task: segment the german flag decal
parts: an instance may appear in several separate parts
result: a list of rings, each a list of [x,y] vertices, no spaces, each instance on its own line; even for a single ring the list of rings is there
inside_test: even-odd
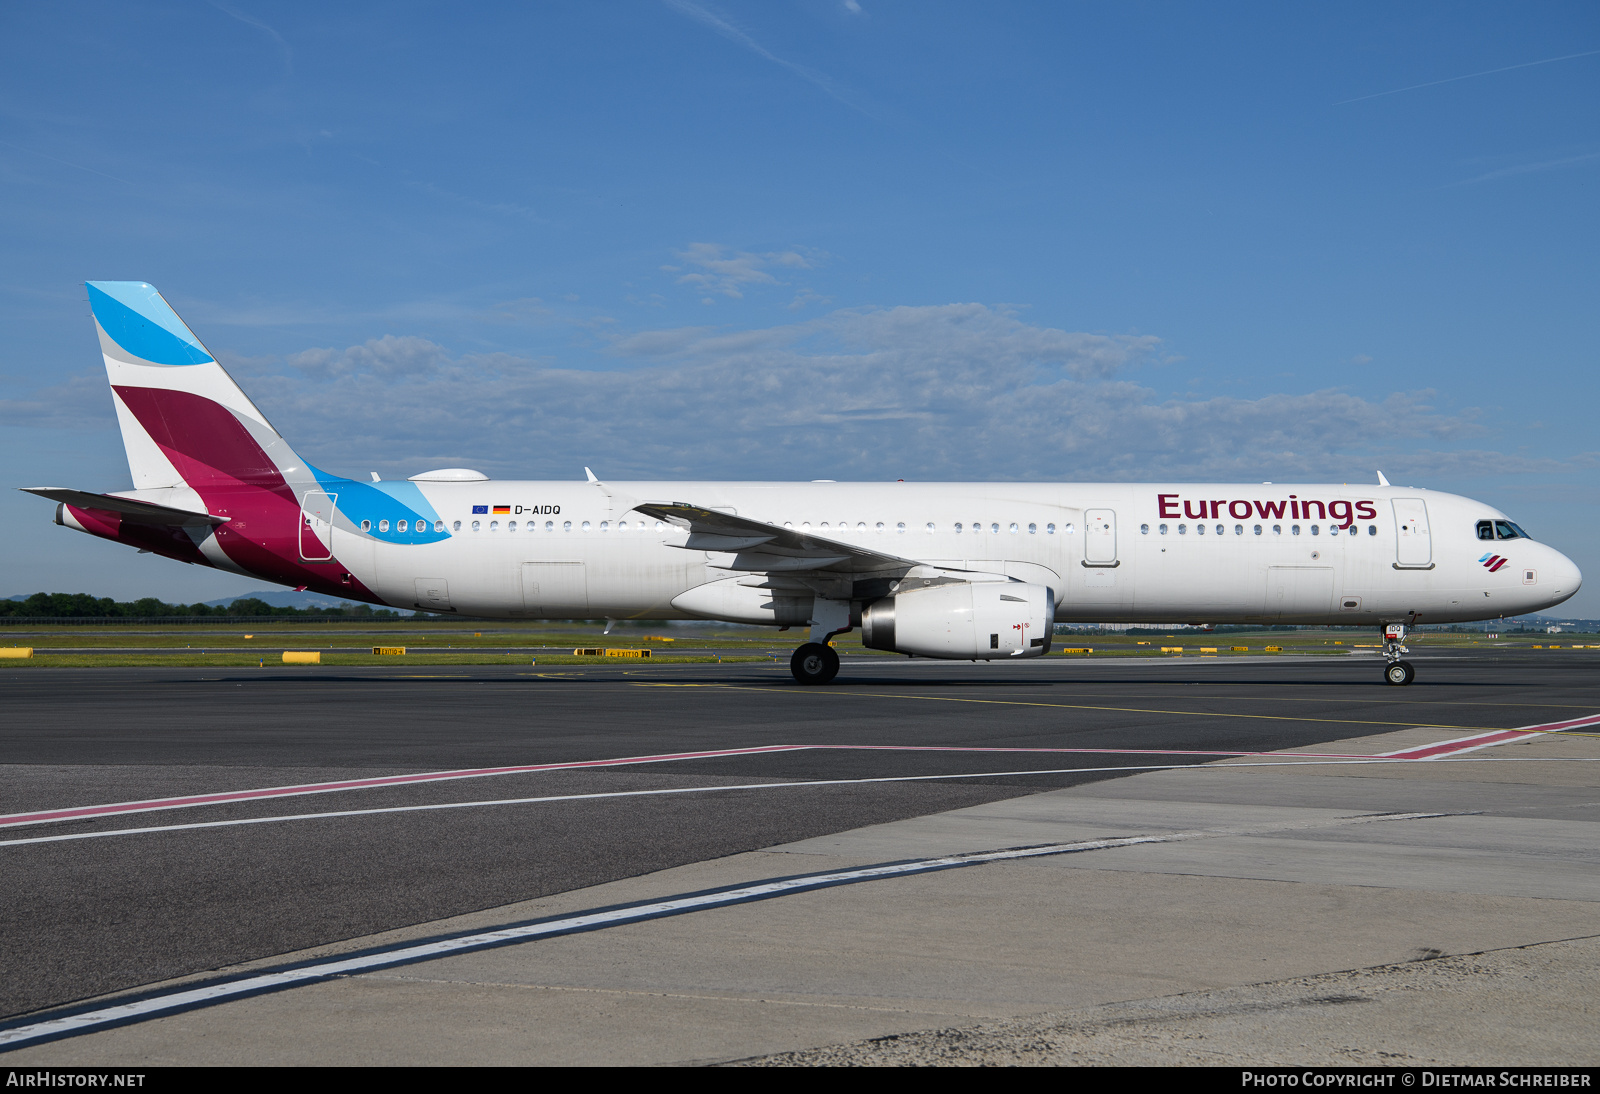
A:
[[[508,505],[496,505],[492,508],[495,515],[506,514],[510,514],[512,508]]]

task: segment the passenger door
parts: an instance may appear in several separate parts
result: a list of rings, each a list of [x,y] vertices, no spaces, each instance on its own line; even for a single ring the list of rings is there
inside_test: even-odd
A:
[[[1397,498],[1392,501],[1396,524],[1397,548],[1395,567],[1399,569],[1432,569],[1431,548],[1431,536],[1425,500],[1418,498]]]
[[[1083,565],[1093,567],[1114,567],[1118,565],[1115,511],[1109,509],[1089,509],[1084,512],[1085,555]]]
[[[305,494],[302,504],[298,537],[300,556],[303,561],[327,561],[332,559],[332,529],[337,496],[318,490],[311,490]]]

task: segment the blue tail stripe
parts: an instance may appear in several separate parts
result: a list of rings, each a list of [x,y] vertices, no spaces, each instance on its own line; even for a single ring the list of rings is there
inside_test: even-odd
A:
[[[133,357],[161,365],[177,366],[209,363],[213,360],[155,289],[144,282],[86,282],[93,314],[106,334]]]

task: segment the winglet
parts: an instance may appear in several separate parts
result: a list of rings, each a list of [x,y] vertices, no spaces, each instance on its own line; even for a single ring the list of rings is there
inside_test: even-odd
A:
[[[1388,487],[1391,485],[1382,472],[1378,470],[1377,475],[1379,486]]]
[[[599,481],[590,468],[585,465],[584,469],[588,483],[598,483]]]

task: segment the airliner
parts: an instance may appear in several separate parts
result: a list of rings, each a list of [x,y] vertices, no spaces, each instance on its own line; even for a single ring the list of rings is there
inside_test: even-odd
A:
[[[583,481],[500,481],[466,468],[429,469],[404,481],[361,481],[320,470],[295,453],[155,288],[145,282],[89,282],[88,292],[134,488],[104,495],[56,486],[27,489],[56,502],[55,523],[168,558],[368,603],[421,611],[509,619],[712,620],[810,629],[790,661],[797,682],[825,685],[839,673],[831,637],[858,627],[865,647],[923,658],[982,661],[1037,658],[1050,652],[1054,624],[1070,622],[1362,625],[1380,632],[1385,682],[1405,686],[1415,677],[1404,642],[1409,627],[1507,617],[1550,608],[1574,596],[1582,581],[1577,565],[1493,507],[1462,496],[1408,487],[1335,484],[610,481],[586,469]]]

